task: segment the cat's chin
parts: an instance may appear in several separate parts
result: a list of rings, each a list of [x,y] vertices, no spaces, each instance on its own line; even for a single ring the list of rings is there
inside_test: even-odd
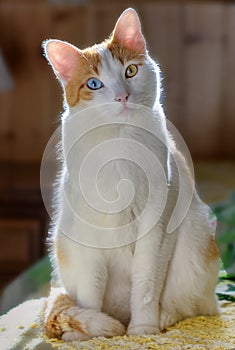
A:
[[[128,107],[123,107],[120,111],[119,115],[120,114],[122,115],[129,114],[130,110],[130,108]]]
[[[126,104],[122,104],[119,108],[118,106],[118,111],[119,113],[117,114],[124,115],[129,115],[129,113],[137,110],[138,108],[136,107],[138,106],[132,103],[128,103]]]

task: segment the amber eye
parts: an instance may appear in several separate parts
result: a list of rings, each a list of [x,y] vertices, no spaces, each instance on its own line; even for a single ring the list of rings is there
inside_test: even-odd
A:
[[[133,64],[132,64],[128,66],[126,70],[125,75],[126,78],[130,78],[134,77],[137,73],[138,72],[138,68],[137,65]]]

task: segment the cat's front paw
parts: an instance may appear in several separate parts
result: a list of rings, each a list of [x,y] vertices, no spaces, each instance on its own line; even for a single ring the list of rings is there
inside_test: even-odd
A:
[[[95,317],[89,321],[86,325],[86,331],[81,328],[81,323],[74,318],[70,320],[70,324],[66,331],[62,333],[61,339],[65,341],[81,341],[88,340],[94,337],[101,336],[107,337],[120,336],[124,335],[126,330],[124,326],[117,320],[112,318],[107,315],[100,313],[99,315],[99,319],[95,320]],[[88,311],[93,311],[92,309]]]
[[[70,330],[72,331],[67,331],[62,334],[61,339],[64,341],[83,341],[91,339],[91,336],[87,335],[75,330]]]
[[[60,321],[60,325],[62,329],[63,333],[61,337],[63,341],[86,340],[99,336],[109,337],[125,335],[126,330],[123,324],[117,320],[101,312],[95,310],[89,309],[79,309],[78,307],[74,307],[69,309],[64,312],[58,317]]]
[[[183,317],[180,315],[174,312],[170,313],[163,309],[162,309],[160,313],[160,329],[161,331],[164,330],[173,325],[177,322],[181,320]]]
[[[141,336],[142,335],[154,335],[159,333],[160,332],[158,327],[147,325],[141,325],[135,326],[129,325],[127,332],[127,335]]]

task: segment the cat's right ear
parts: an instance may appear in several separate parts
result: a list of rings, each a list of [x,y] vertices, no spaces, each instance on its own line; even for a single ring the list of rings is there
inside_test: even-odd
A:
[[[72,79],[76,71],[78,70],[80,61],[81,54],[79,50],[74,46],[66,42],[58,40],[48,40],[44,41],[42,47],[43,47],[45,56],[52,67],[56,75],[65,87]]]

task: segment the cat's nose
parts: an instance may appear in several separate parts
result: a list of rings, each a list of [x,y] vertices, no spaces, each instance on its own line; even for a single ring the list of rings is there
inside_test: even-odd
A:
[[[124,103],[128,101],[129,95],[130,94],[125,93],[123,94],[117,95],[115,98],[115,99],[117,102],[121,102]]]

